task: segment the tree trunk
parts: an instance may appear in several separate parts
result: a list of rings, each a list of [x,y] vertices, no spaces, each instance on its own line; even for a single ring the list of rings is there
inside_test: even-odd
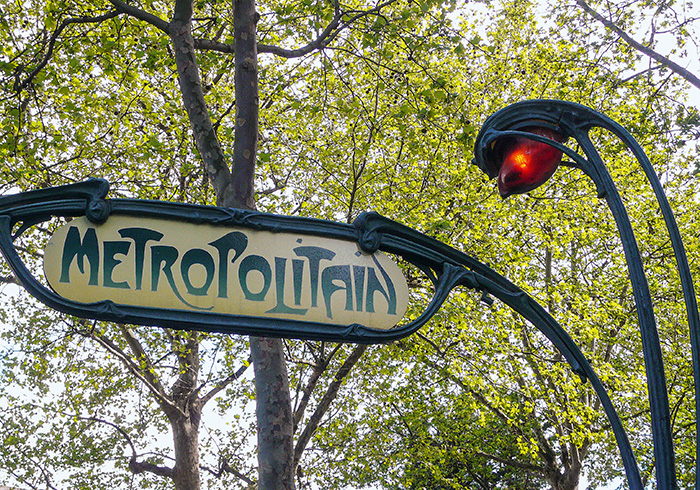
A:
[[[235,99],[236,108],[234,149],[232,171],[232,184],[235,208],[255,209],[254,192],[255,165],[257,150],[259,115],[257,42],[256,26],[258,18],[255,8],[255,0],[234,0],[235,74]]]
[[[169,34],[172,41],[178,73],[178,78],[183,101],[193,132],[193,136],[210,182],[215,192],[218,204],[228,206],[227,201],[231,202],[231,175],[217,136],[213,126],[208,108],[206,104],[194,48],[194,41],[191,31],[192,4],[190,0],[177,0],[174,15],[169,28]]]
[[[172,477],[174,484],[176,490],[199,490],[201,485],[200,476],[198,443],[199,421],[199,414],[192,414],[188,416],[181,416],[171,421],[171,426],[173,434],[175,457],[175,463]]]
[[[218,205],[251,210],[255,208],[254,191],[255,166],[257,150],[259,110],[257,44],[255,0],[233,0],[235,49],[235,95],[236,112],[232,169],[228,169],[205,102],[191,32],[192,0],[176,0],[175,11],[169,30],[174,47],[183,101],[192,125],[194,138],[216,196]],[[251,338],[250,345],[256,380],[259,475],[259,490],[283,490],[294,489],[293,461],[293,420],[287,372],[282,340]],[[172,423],[176,448],[181,444],[182,463],[178,462],[183,486],[176,488],[199,489],[199,477],[187,473],[196,460],[198,466],[198,453],[192,453],[190,458],[186,457],[186,444],[197,445],[198,422],[179,421]]]
[[[256,407],[258,438],[258,490],[291,490],[295,489],[294,476],[293,419],[287,371],[282,340],[278,339],[253,338],[250,341],[251,356],[254,366],[256,393]],[[254,182],[258,135],[259,110],[257,40],[256,26],[258,18],[255,8],[255,0],[233,0],[234,11],[236,116],[235,123],[234,156],[231,175],[232,200],[223,204],[244,209],[255,209]]]
[[[293,421],[288,377],[282,339],[251,338],[250,345],[255,375],[256,397],[256,410],[258,429],[258,451],[259,475],[258,490],[295,490],[294,474]]]
[[[580,478],[581,470],[582,469],[580,463],[576,463],[572,466],[565,468],[564,472],[561,473],[558,466],[555,462],[551,461],[547,466],[544,476],[550,485],[552,490],[578,490]]]

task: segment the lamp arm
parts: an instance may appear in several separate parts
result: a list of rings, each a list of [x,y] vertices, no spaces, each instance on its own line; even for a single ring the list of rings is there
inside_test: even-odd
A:
[[[644,488],[638,466],[627,435],[616,411],[604,387],[590,363],[567,332],[559,324],[549,312],[530,296],[498,273],[489,268],[481,274],[475,273],[474,277],[477,283],[476,288],[481,289],[499,299],[505,304],[529,321],[552,342],[565,357],[572,368],[583,380],[587,378],[590,382],[596,394],[599,398],[604,411],[610,423],[619,449],[630,490],[643,490]],[[473,284],[464,284],[468,287],[475,288]]]
[[[673,490],[677,488],[675,469],[675,459],[667,387],[659,336],[654,316],[652,300],[647,280],[643,268],[641,256],[627,211],[607,169],[589,137],[590,126],[576,129],[573,135],[586,155],[590,164],[594,167],[599,180],[594,183],[598,189],[604,191],[604,196],[614,218],[621,238],[637,308],[648,388],[654,449],[654,455],[657,478],[657,485],[660,490]]]
[[[700,415],[700,322],[697,300],[686,254],[674,216],[660,181],[643,149],[627,130],[608,117],[586,106],[566,101],[541,99],[517,102],[493,114],[486,120],[475,141],[474,163],[491,178],[497,176],[503,163],[493,150],[499,137],[524,137],[547,144],[560,150],[574,161],[567,166],[579,168],[593,180],[600,198],[605,198],[616,222],[622,240],[638,311],[648,384],[658,488],[673,489],[677,487],[668,399],[660,344],[647,280],[643,270],[639,251],[628,216],[618,192],[606,167],[590,139],[589,133],[592,128],[601,128],[613,134],[630,149],[644,171],[656,197],[669,233],[681,281],[688,318],[695,390],[695,412]],[[586,158],[557,142],[528,131],[533,126],[546,128],[576,140]],[[696,416],[696,461],[700,461],[700,421]],[[700,490],[700,475],[696,471],[695,488]]]
[[[695,403],[695,413],[700,415],[700,321],[697,298],[686,252],[676,220],[659,178],[645,152],[629,132],[616,122],[600,114],[602,122],[601,126],[615,135],[630,149],[642,168],[653,190],[669,234],[681,282],[689,328],[694,381]],[[700,418],[696,417],[696,456],[695,461],[700,461]],[[700,472],[695,473],[695,490],[700,490]]]
[[[448,245],[388,218],[371,212],[363,213],[354,223],[361,231],[358,243],[367,252],[373,252],[382,242],[384,251],[400,255],[428,274],[430,270],[437,272],[437,277],[433,280],[436,290],[434,302],[441,304],[452,289],[457,286],[463,286],[497,298],[534,325],[562,354],[577,375],[590,381],[610,422],[623,462],[630,489],[640,490],[644,488],[634,454],[625,431],[605,389],[589,362],[574,341],[545,308],[521,289],[489,266]],[[577,159],[584,160],[578,154]],[[413,328],[412,324],[404,328]]]
[[[619,138],[630,150],[641,166],[653,190],[669,234],[681,282],[689,328],[695,392],[695,411],[700,414],[700,320],[694,286],[685,248],[674,215],[660,181],[649,159],[639,144],[626,129],[608,117],[595,111],[587,109],[585,123],[573,124],[573,137],[581,144],[587,159],[565,145],[546,137],[525,131],[511,130],[492,130],[485,135],[485,141],[490,142],[502,137],[523,137],[547,144],[561,151],[574,161],[570,166],[581,169],[594,182],[599,198],[606,198],[616,220],[621,219],[629,221],[626,211],[621,215],[620,209],[624,210],[623,204],[607,170],[591,141],[588,132],[593,127],[599,127],[610,132]],[[634,236],[630,226],[626,234],[628,238],[622,241],[629,264],[637,262],[627,254],[639,256],[636,240],[634,247],[636,251],[628,250],[629,237],[634,241]],[[696,421],[696,461],[700,461],[700,417]],[[700,472],[696,472],[695,489],[700,490]],[[655,343],[654,337],[659,337],[655,334],[646,342]],[[617,229],[623,234],[620,222]],[[648,291],[648,285],[641,287]],[[641,293],[635,291],[635,298]],[[663,390],[666,394],[665,380]],[[656,330],[655,321],[652,329]],[[652,359],[658,355],[654,354]]]

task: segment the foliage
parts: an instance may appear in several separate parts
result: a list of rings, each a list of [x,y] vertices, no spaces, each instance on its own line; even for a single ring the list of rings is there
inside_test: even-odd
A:
[[[469,161],[479,124],[492,112],[516,100],[557,97],[585,104],[612,116],[635,134],[666,178],[698,278],[697,181],[686,171],[696,164],[697,110],[683,104],[684,87],[654,68],[635,78],[639,55],[609,38],[589,36],[585,18],[562,8],[543,26],[534,2],[488,2],[488,7],[431,1],[392,1],[381,4],[344,3],[339,28],[326,45],[312,46],[338,15],[332,2],[277,1],[259,2],[260,110],[256,181],[258,209],[351,222],[363,210],[377,210],[487,262],[544,304],[583,348],[609,390],[630,434],[644,475],[652,475],[648,413],[637,326],[621,248],[610,216],[587,179],[577,171],[562,168],[544,188],[500,203],[494,188]],[[599,485],[621,475],[616,449],[595,397],[533,328],[504,308],[485,308],[472,293],[460,292],[422,334],[391,345],[368,348],[293,341],[285,343],[297,441],[317,417],[324,421],[308,442],[299,445],[298,487],[338,488],[379,485],[383,488],[572,488],[584,467],[591,482]],[[2,461],[0,482],[36,489],[63,486],[82,488],[170,487],[165,469],[172,466],[174,451],[165,434],[174,429],[164,407],[179,400],[206,399],[198,442],[203,486],[245,488],[256,482],[254,392],[246,339],[86,322],[48,312],[10,284],[2,312]],[[113,182],[111,195],[210,204],[217,200],[182,101],[171,40],[151,24],[123,14],[77,23],[69,19],[106,16],[117,3],[60,0],[49,2],[13,2],[0,6],[0,106],[1,191],[5,192],[57,185],[96,176]],[[650,276],[667,363],[682,484],[689,488],[694,470],[692,391],[686,329],[668,242],[648,188],[615,141],[601,133],[595,137],[629,206]],[[193,36],[200,42],[197,59],[210,118],[227,161],[232,160],[235,129],[234,63],[230,52],[222,52],[233,40],[231,5],[207,0],[195,2]],[[22,245],[27,259],[38,266],[48,230],[36,230]],[[137,6],[162,19],[171,18],[171,3],[143,2]],[[427,296],[426,284],[410,271],[413,296]],[[347,361],[362,356],[349,378],[335,378]],[[328,412],[321,409],[323,397],[344,383]],[[681,26],[675,26],[680,46],[689,39]]]

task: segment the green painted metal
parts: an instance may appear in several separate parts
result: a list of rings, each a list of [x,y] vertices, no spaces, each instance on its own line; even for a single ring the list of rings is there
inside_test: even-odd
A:
[[[7,259],[17,278],[30,293],[52,308],[79,317],[143,325],[259,336],[360,343],[386,343],[409,336],[425,325],[440,308],[454,288],[461,287],[481,292],[483,301],[490,304],[497,298],[527,319],[553,343],[583,382],[590,381],[610,422],[621,452],[630,488],[643,490],[641,478],[628,438],[608,395],[593,369],[574,341],[546,310],[518,287],[478,260],[419,232],[373,212],[362,214],[351,224],[225,208],[131,199],[108,199],[109,184],[105,180],[92,179],[83,183],[28,192],[0,198],[0,249]],[[14,241],[33,226],[58,217],[86,217],[95,224],[103,223],[114,215],[158,218],[191,223],[230,226],[272,232],[286,232],[355,242],[366,254],[380,251],[399,257],[421,270],[433,284],[433,298],[418,317],[388,330],[378,330],[359,323],[341,326],[316,322],[117,304],[109,300],[86,304],[63,298],[37,280],[23,262],[14,246]],[[585,107],[559,101],[528,101],[507,107],[488,119],[478,136],[475,150],[476,164],[491,177],[498,175],[498,160],[493,147],[500,139],[522,136],[549,144],[560,149],[573,160],[572,165],[581,169],[594,180],[600,196],[607,199],[622,234],[636,298],[641,310],[651,310],[651,302],[639,259],[631,229],[625,223],[627,218],[611,179],[587,135],[591,127],[604,127],[619,136],[637,155],[651,180],[654,172],[637,143],[617,124]],[[658,381],[649,384],[652,413],[659,488],[675,489],[672,442],[667,421],[668,402],[656,327],[647,313],[639,313],[648,375]],[[534,122],[574,138],[584,150],[588,160],[560,143],[522,131]],[[688,307],[697,384],[697,305],[694,294],[690,300],[686,289],[693,286],[688,274],[683,283]],[[652,181],[674,241],[677,257],[685,257],[673,217],[662,190]]]

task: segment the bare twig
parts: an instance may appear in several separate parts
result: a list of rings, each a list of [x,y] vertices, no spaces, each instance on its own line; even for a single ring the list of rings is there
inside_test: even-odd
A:
[[[615,33],[628,44],[635,49],[668,68],[683,78],[696,87],[700,89],[700,79],[692,73],[666,57],[657,52],[651,48],[636,41],[632,37],[613,22],[604,17],[588,5],[585,0],[576,0],[576,3],[588,14],[601,23],[608,29]]]

